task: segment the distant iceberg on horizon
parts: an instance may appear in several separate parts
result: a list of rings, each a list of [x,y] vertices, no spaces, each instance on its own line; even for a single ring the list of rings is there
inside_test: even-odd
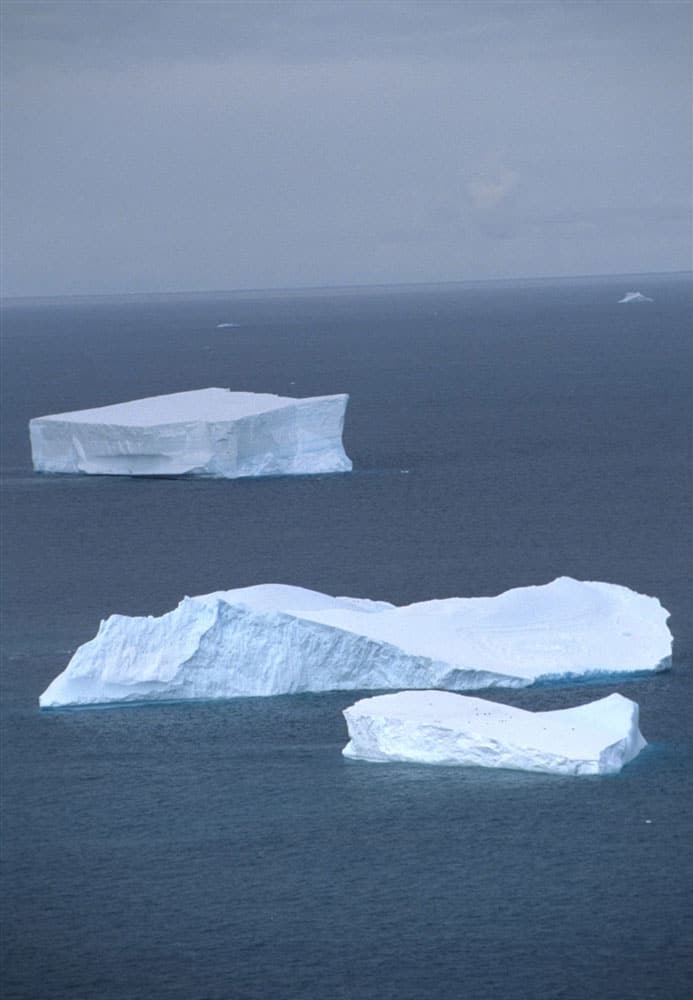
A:
[[[406,691],[363,699],[343,711],[350,739],[343,752],[346,757],[374,762],[395,762],[499,768],[576,776],[616,774],[647,745],[639,729],[639,706],[617,693],[577,707],[552,711],[534,712],[474,697],[433,690]]]
[[[216,329],[235,328],[239,328],[241,324],[234,322],[221,322],[216,325]]]
[[[567,682],[666,669],[670,664],[672,639],[667,625],[668,613],[657,600],[618,585],[561,578],[545,585],[516,588],[494,597],[435,599],[402,607],[381,601],[331,596],[293,586],[271,584],[184,598],[177,608],[157,618],[114,615],[102,622],[96,637],[79,647],[66,668],[39,698],[42,708],[146,701],[203,700],[341,690],[429,689],[472,690],[487,687],[525,687],[535,683]]]
[[[207,388],[135,400],[96,408],[49,415],[32,419],[29,425],[34,470],[41,472],[139,476],[192,476],[229,478],[347,472],[353,467],[343,448],[342,435],[348,394],[301,398],[289,398],[267,393],[233,392],[225,388]]]
[[[646,296],[639,292],[627,292],[622,299],[618,300],[619,304],[638,303],[651,303],[655,300]]]

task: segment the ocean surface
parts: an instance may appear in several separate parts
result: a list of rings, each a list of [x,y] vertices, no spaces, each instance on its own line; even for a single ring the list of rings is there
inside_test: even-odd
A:
[[[3,659],[2,664],[2,1000],[537,1000],[684,1000],[693,983],[693,608],[691,525],[691,276],[637,277],[292,292],[77,299],[7,303],[2,310]],[[479,769],[367,764],[342,758],[347,731],[340,711],[359,696],[347,693],[84,711],[38,712],[37,697],[108,613],[160,614],[186,595],[271,581],[400,603],[452,596],[492,595],[514,586],[543,583],[562,575],[615,582],[658,597],[670,613],[675,645],[671,672],[615,685],[536,688],[488,695],[532,710],[574,705],[617,690],[639,702],[647,749],[617,777],[578,779]],[[26,422],[34,416],[211,385],[292,395],[351,393],[344,440],[356,470],[350,475],[235,481],[40,476],[32,472]],[[652,304],[618,305],[624,292],[639,289]]]

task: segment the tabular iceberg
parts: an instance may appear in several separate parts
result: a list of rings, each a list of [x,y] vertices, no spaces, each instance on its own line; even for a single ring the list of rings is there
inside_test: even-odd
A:
[[[639,292],[627,292],[621,300],[617,300],[619,304],[637,303],[652,303],[653,299],[644,295]]]
[[[96,637],[79,648],[68,665],[39,698],[42,707],[136,701],[228,698],[312,691],[417,688],[476,689],[489,686],[520,687],[551,678],[572,679],[599,674],[661,670],[669,664],[672,638],[666,625],[668,614],[657,600],[609,583],[581,582],[564,577],[542,586],[513,589],[493,598],[435,600],[402,607],[362,599],[336,598],[288,585],[264,585],[184,599],[176,609],[158,618],[114,615],[102,623]]]
[[[34,469],[41,472],[119,475],[186,475],[231,478],[255,476],[347,472],[353,467],[343,448],[342,433],[348,396],[344,394],[300,399],[217,388],[207,388],[32,419],[29,424]]]
[[[639,709],[636,703],[617,694],[574,708],[543,712],[532,712],[472,697],[438,691],[406,691],[359,701],[344,711],[350,739],[343,751],[345,756],[373,761],[390,761],[466,765],[527,770],[572,775],[615,774],[647,745],[638,728]]]

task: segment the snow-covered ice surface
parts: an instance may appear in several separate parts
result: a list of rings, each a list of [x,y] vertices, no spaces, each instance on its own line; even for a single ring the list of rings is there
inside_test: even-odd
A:
[[[113,615],[102,623],[96,637],[78,648],[64,672],[55,679],[39,699],[42,707],[136,701],[226,698],[327,690],[428,689],[471,690],[491,686],[521,687],[558,678],[569,681],[602,674],[625,674],[663,669],[670,663],[671,636],[666,624],[668,613],[658,601],[618,585],[561,578],[542,586],[517,588],[492,598],[434,600],[401,607],[382,602],[331,596],[287,585],[264,585],[184,599],[174,610],[158,618]]]
[[[344,394],[300,399],[217,388],[209,388],[154,397],[85,410],[33,418],[29,424],[34,468],[39,472],[120,475],[190,475],[229,478],[272,475],[329,473],[349,471],[353,465],[343,449],[342,434],[348,396]]]
[[[652,298],[646,296],[639,292],[627,292],[622,299],[618,300],[619,304],[636,303],[649,303],[654,302]]]
[[[614,774],[635,757],[646,744],[638,725],[639,711],[637,703],[617,694],[574,708],[544,712],[532,712],[478,698],[432,690],[403,692],[364,699],[344,710],[350,741],[342,752],[348,757],[376,761],[392,761],[450,765],[454,764],[516,769],[573,775]]]

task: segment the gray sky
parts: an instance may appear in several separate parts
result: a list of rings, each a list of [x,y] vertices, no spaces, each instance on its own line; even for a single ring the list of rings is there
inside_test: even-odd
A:
[[[249,2],[6,0],[3,4],[3,228],[3,294],[9,296],[280,287],[461,280],[483,278],[679,270],[691,268],[691,4],[665,2],[480,3],[388,0]]]

